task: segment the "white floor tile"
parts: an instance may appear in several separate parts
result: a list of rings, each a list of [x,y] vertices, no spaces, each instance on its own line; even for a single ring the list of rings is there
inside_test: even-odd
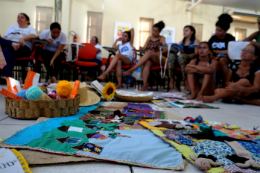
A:
[[[85,172],[90,173],[131,173],[130,168],[129,166],[125,165],[121,165],[113,163],[70,163],[69,165],[67,164],[51,165],[40,167],[32,167],[30,168],[33,173],[77,173],[81,173]]]

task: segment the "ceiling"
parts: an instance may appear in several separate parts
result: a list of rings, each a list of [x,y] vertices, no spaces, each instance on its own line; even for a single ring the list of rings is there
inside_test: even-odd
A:
[[[243,9],[250,10],[254,10],[256,12],[257,10],[259,14],[260,12],[260,0],[203,0],[203,2],[201,3],[206,4],[217,5],[219,6],[230,7]]]

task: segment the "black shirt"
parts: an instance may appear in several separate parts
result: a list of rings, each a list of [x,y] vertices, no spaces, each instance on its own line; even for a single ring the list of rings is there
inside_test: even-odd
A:
[[[228,50],[228,45],[229,41],[235,41],[235,39],[232,35],[227,33],[224,39],[220,39],[215,35],[210,38],[209,43],[213,50],[217,50],[221,51],[224,50]]]

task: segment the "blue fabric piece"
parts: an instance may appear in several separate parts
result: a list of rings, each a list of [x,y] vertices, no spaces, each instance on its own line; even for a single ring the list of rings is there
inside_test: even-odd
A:
[[[229,136],[225,133],[213,128],[213,132],[215,136],[215,137],[219,137],[224,136],[228,137]],[[209,126],[195,122],[194,124],[196,124],[200,126],[201,127],[208,128]]]
[[[81,107],[77,114],[73,116],[56,118],[52,118],[48,120],[29,126],[26,128],[18,132],[11,137],[4,140],[3,142],[10,145],[25,145],[32,141],[32,140],[39,139],[45,131],[46,132],[50,132],[53,128],[57,128],[60,127],[62,122],[65,121],[71,121],[79,119],[79,118],[88,112],[93,110],[103,103],[104,102],[99,102],[98,104],[87,107]]]
[[[155,137],[153,133],[148,130],[114,130],[121,135],[126,135],[132,138],[126,137],[122,137],[118,136],[114,139],[109,138],[105,140],[89,139],[89,142],[104,147],[100,155],[97,155],[92,153],[81,151],[76,152],[79,155],[83,155],[87,156],[101,158],[99,159],[115,160],[119,162],[124,161],[141,164],[146,166],[167,167],[183,167],[183,161],[181,153],[169,144],[165,142],[159,138]],[[100,132],[108,136],[108,132],[102,131]]]
[[[230,154],[235,154],[234,150],[227,144],[223,142],[208,140],[204,140],[206,141],[198,141],[196,146],[191,146],[191,149],[198,155],[200,154],[213,155],[217,158],[217,162],[223,162],[226,164],[220,167],[222,167],[230,165],[234,165],[234,163],[225,157]]]
[[[259,158],[260,160],[260,139],[254,139],[256,140],[252,140],[258,144],[252,143],[241,141],[236,141],[247,150],[251,152],[252,154],[253,155]]]

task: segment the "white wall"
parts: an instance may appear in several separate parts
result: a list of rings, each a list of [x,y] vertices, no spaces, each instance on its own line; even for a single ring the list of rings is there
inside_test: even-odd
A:
[[[0,0],[0,34],[3,36],[11,25],[17,25],[16,19],[17,19],[18,14],[22,12],[27,14],[30,18],[30,22],[31,24],[30,26],[35,28],[36,24],[36,6],[51,7],[54,9],[54,0],[23,0],[19,1],[5,0]]]
[[[191,19],[191,21],[192,23],[203,24],[203,28],[202,41],[207,41],[209,40],[211,36],[213,31],[215,31],[215,23],[217,22],[218,18],[219,15],[223,13],[223,7],[219,6],[209,5],[205,4],[201,4],[197,6],[196,6],[192,12]],[[231,25],[230,29],[227,32],[233,35],[236,27],[237,28],[247,29],[247,36],[251,35],[254,32],[258,30],[257,24],[251,24],[239,22],[232,22]],[[245,11],[253,13],[255,12],[252,11],[240,9],[238,9],[241,11]],[[224,10],[225,11],[226,7]]]

